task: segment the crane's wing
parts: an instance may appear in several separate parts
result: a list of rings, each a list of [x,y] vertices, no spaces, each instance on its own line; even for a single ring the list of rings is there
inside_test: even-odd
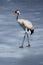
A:
[[[32,30],[33,28],[34,30],[32,23],[30,21],[23,19],[18,19],[18,22],[20,25],[21,26],[25,29],[27,26],[27,28]]]

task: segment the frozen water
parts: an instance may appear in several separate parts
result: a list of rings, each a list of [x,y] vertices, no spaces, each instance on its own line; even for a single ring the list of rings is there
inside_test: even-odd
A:
[[[19,1],[21,0],[16,1],[18,0],[0,0],[0,65],[43,65],[43,2],[42,4],[43,1],[39,0],[31,0],[33,1],[30,0],[26,0],[28,1],[24,0]],[[33,35],[31,37],[30,35],[30,31],[29,34],[29,38],[31,46],[32,47],[28,48],[26,47],[27,43],[27,40],[25,40],[24,47],[25,48],[21,49],[19,47],[21,44],[23,39],[24,33],[23,29],[20,27],[16,21],[16,16],[13,15],[13,11],[17,10],[15,9],[20,9],[21,11],[20,19],[21,18],[27,19],[31,21],[32,21],[32,22],[34,26],[35,31]]]

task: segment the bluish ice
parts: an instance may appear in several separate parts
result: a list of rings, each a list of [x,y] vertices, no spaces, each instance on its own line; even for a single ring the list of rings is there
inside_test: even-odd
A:
[[[43,65],[43,1],[41,0],[0,0],[0,65]],[[31,36],[29,31],[28,35],[29,33],[29,42],[31,46],[31,47],[28,48],[26,47],[27,43],[27,38],[24,43],[24,48],[22,49],[18,47],[22,44],[22,42],[24,34],[24,30],[20,27],[16,20],[16,15],[15,17],[14,12],[17,8],[18,9],[22,12],[21,13],[19,18],[27,19],[31,21],[32,22],[34,26],[34,30],[35,30],[33,35]]]

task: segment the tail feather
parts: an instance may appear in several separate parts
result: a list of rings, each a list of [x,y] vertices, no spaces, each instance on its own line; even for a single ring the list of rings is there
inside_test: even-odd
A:
[[[34,29],[32,30],[31,31],[31,35],[34,33]]]

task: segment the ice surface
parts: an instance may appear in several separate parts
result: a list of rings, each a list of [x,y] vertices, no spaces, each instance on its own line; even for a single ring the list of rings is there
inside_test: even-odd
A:
[[[9,0],[4,1],[6,0],[2,1],[0,1],[0,65],[43,65],[43,4],[42,3],[43,1],[38,0],[34,1],[36,0],[30,1],[31,0],[27,1],[29,0],[25,1],[27,0],[23,1]],[[12,12],[13,11],[16,9],[20,9],[21,11],[21,13],[20,18],[24,18],[29,20],[32,21],[32,22],[34,26],[35,31],[33,35],[31,37],[30,35],[30,31],[29,34],[29,38],[30,42],[29,42],[31,45],[32,46],[28,48],[26,47],[27,43],[27,38],[24,43],[24,48],[22,49],[18,47],[21,45],[23,39],[24,33],[23,29],[17,24],[19,23],[17,23],[15,18],[17,17],[13,15]],[[27,3],[30,2],[31,4],[31,5]]]

